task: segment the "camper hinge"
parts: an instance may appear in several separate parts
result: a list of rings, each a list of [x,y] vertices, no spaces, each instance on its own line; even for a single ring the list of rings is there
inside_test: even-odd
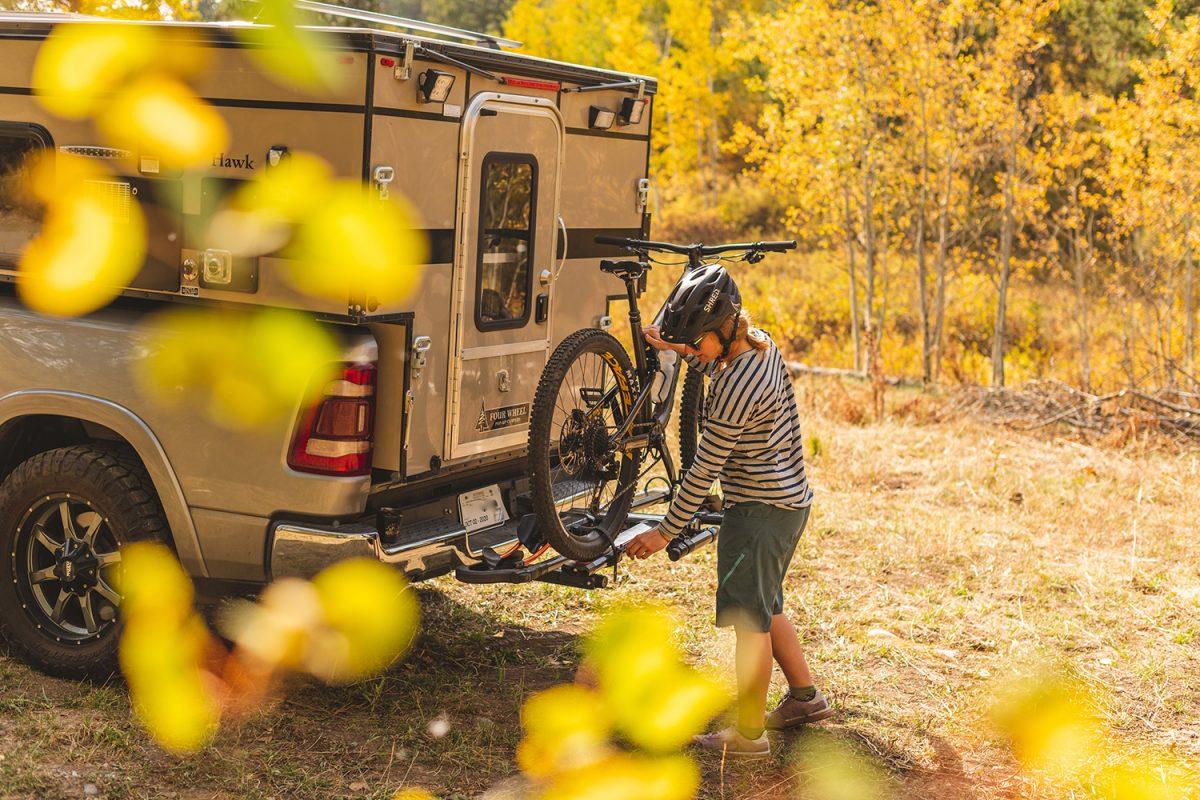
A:
[[[395,67],[394,76],[397,80],[406,81],[412,79],[412,67],[415,49],[415,44],[411,40],[405,42],[403,60]]]

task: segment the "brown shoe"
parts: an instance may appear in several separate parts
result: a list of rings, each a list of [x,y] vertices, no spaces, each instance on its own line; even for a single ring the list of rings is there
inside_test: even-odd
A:
[[[813,699],[804,701],[792,697],[790,693],[786,694],[774,711],[766,716],[765,726],[768,730],[781,730],[824,720],[832,716],[834,712],[827,699],[818,689]]]
[[[762,733],[757,739],[749,739],[741,735],[733,726],[713,733],[704,734],[693,737],[692,741],[693,745],[731,757],[752,758],[765,757],[770,755],[770,746],[766,733]]]

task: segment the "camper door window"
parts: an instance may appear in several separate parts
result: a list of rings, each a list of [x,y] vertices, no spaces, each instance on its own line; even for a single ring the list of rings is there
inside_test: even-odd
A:
[[[537,184],[537,162],[529,154],[489,153],[483,162],[480,208],[477,284],[476,325],[481,330],[520,327],[527,323],[530,313],[530,306]]]
[[[39,126],[22,123],[0,122],[0,268],[14,268],[27,243],[33,239],[40,229],[42,213],[40,207],[32,197],[29,188],[31,159],[43,148],[51,145],[49,134]]]

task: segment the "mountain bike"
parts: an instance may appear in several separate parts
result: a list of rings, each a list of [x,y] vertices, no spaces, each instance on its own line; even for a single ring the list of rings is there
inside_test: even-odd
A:
[[[682,359],[673,351],[658,352],[645,341],[638,302],[653,264],[684,267],[684,273],[718,261],[757,263],[768,253],[795,249],[794,240],[715,245],[671,243],[598,236],[596,243],[617,246],[636,258],[601,261],[599,269],[622,280],[626,291],[631,347],[629,351],[611,334],[599,328],[582,329],[565,338],[555,350],[542,373],[532,406],[528,446],[532,509],[544,540],[564,557],[586,562],[616,548],[615,541],[633,509],[671,501],[682,479],[666,441]],[[703,422],[704,374],[698,369],[688,369],[682,394],[679,433],[682,470],[690,467]],[[647,479],[641,493],[634,496],[640,481],[661,463],[666,476]],[[650,253],[667,253],[686,257],[675,261],[653,260]],[[666,488],[652,493],[650,486],[658,479]]]

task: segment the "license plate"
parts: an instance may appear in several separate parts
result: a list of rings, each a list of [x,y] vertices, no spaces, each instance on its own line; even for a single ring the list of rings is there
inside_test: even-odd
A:
[[[458,498],[461,520],[466,531],[471,532],[492,527],[507,521],[509,517],[502,501],[498,485],[492,485],[487,487],[462,494]]]

